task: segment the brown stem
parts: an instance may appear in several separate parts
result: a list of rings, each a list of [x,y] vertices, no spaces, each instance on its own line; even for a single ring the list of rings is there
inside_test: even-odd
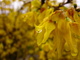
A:
[[[48,52],[45,52],[45,60],[48,60],[48,55],[47,57]]]

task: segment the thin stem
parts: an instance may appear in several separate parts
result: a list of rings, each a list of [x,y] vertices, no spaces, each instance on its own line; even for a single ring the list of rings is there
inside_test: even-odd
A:
[[[41,1],[42,6],[45,2],[45,0],[41,0]]]

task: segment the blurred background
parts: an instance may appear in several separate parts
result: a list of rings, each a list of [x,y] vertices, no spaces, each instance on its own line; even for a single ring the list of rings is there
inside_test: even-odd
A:
[[[29,15],[29,18],[25,18],[28,16],[26,14],[28,13],[26,12],[33,11],[31,3],[34,0],[0,0],[0,60],[58,60],[54,58],[54,53],[53,55],[52,51],[48,52],[46,51],[50,49],[46,46],[48,46],[47,44],[44,46],[39,47],[37,44],[35,36],[36,34],[35,32],[34,21],[30,20],[31,21],[26,21],[27,19],[31,19],[31,16],[33,15]],[[80,9],[80,0],[49,0],[47,1],[52,1],[51,5],[53,5],[50,7],[55,6],[59,6],[59,4],[64,2],[65,4],[66,2],[68,3],[63,6],[67,8],[73,7],[77,5],[77,8],[75,9]],[[41,2],[43,0],[39,0],[41,4]],[[37,18],[33,16],[34,19]],[[68,59],[64,59],[62,60],[66,60]],[[33,14],[34,16],[34,13],[30,13]],[[70,56],[67,57],[70,58]],[[46,1],[48,0],[44,0]],[[35,5],[37,5],[36,3]]]
[[[27,6],[26,4],[32,1],[33,0],[0,0],[0,14],[2,13],[7,13],[11,12],[7,9],[14,9],[12,10],[17,11],[21,9],[19,8],[26,6],[21,12],[24,13],[26,12],[28,7]],[[51,1],[55,1],[56,4],[62,3],[63,1],[66,2],[68,1],[66,0],[48,0]],[[78,9],[80,6],[80,0],[73,0],[73,4],[77,4],[78,8],[77,6]],[[68,7],[72,4],[69,3],[69,4],[64,5]],[[3,8],[3,12],[2,12],[1,8]],[[40,0],[40,1],[41,1],[42,0]],[[46,1],[47,0],[45,0],[45,1]]]

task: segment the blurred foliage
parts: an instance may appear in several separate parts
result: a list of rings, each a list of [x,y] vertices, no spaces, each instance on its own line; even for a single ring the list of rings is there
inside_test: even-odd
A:
[[[20,59],[25,60],[59,60],[57,59],[64,60],[70,59],[73,60],[79,60],[80,58],[80,51],[79,53],[80,47],[79,48],[80,43],[80,23],[79,25],[80,19],[80,12],[76,11],[77,7],[76,9],[74,4],[74,8],[70,8],[64,7],[64,5],[65,3],[60,5],[60,4],[55,5],[51,4],[55,2],[53,1],[51,2],[47,0],[43,5],[39,0],[33,0],[32,2],[26,3],[22,6],[20,10],[16,11],[15,11],[12,9],[8,8],[9,12],[8,14],[4,13],[0,14],[0,60],[22,60]],[[22,13],[21,10],[26,9],[24,8],[28,7],[28,11],[25,12],[27,13]],[[10,4],[10,1],[7,1],[7,2],[4,0],[3,3],[8,4]],[[3,12],[3,10],[7,10],[2,6],[0,9],[1,9],[1,12]]]

